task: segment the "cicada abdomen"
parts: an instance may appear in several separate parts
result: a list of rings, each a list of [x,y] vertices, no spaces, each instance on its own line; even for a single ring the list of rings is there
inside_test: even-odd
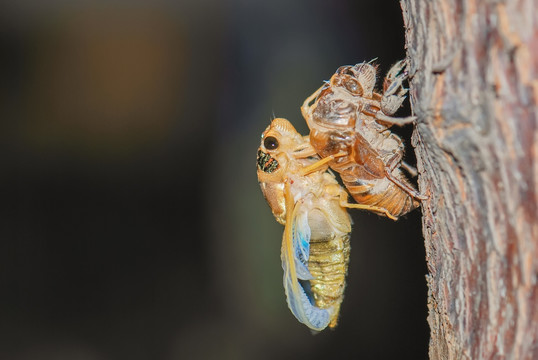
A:
[[[305,101],[301,109],[304,117],[310,129],[310,143],[322,158],[334,157],[329,166],[339,173],[345,186],[357,203],[381,208],[385,210],[377,213],[384,214],[394,219],[407,213],[418,206],[422,197],[405,176],[401,168],[412,168],[403,162],[404,146],[402,140],[388,129],[392,124],[400,125],[411,122],[413,118],[404,119],[391,117],[398,109],[404,100],[407,89],[403,88],[402,83],[406,76],[402,71],[403,65],[402,60],[390,70],[384,82],[384,92],[381,94],[374,91],[376,80],[376,68],[369,63],[361,63],[354,66],[341,66],[327,83]]]
[[[297,319],[313,330],[320,331],[328,326],[332,328],[336,326],[345,288],[350,249],[351,220],[346,210],[347,194],[336,180],[333,174],[327,171],[327,165],[316,156],[307,138],[300,135],[286,119],[275,119],[263,134],[257,158],[257,173],[262,191],[276,219],[285,226],[282,244],[281,259],[284,272],[284,287],[289,308]]]
[[[326,223],[327,217],[320,210],[316,210],[311,213],[310,224],[318,224],[317,231],[312,232],[310,242],[310,247],[309,270],[313,278],[309,280],[316,306],[322,309],[333,309],[334,314],[329,325],[332,328],[337,325],[338,315],[343,297],[344,293],[344,287],[350,253],[350,237],[349,233],[334,232],[328,232],[333,227]]]

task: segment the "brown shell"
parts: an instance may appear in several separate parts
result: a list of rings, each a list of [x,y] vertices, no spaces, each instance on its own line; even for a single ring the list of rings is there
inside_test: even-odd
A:
[[[347,189],[357,203],[385,208],[392,215],[396,217],[403,215],[417,207],[420,203],[410,194],[414,191],[414,187],[399,168],[404,149],[401,139],[389,130],[388,124],[375,118],[376,113],[380,111],[382,94],[374,92],[377,68],[369,63],[362,63],[354,66],[347,66],[339,68],[328,84],[322,88],[314,102],[308,109],[307,122],[310,128],[310,141],[313,147],[321,157],[346,153],[329,163],[331,168],[339,173]],[[390,163],[396,163],[391,170]]]

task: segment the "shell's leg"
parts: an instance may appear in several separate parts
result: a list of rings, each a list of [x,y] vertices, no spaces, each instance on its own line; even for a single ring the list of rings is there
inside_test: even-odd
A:
[[[424,200],[428,199],[428,197],[420,193],[410,185],[393,175],[393,170],[402,165],[402,154],[395,154],[395,156],[390,159],[385,169],[385,174],[387,178],[404,191],[412,197],[418,200]]]
[[[390,213],[387,209],[382,207],[370,205],[360,204],[353,204],[348,202],[348,195],[346,191],[341,191],[339,195],[340,206],[347,208],[360,209],[372,211],[377,213],[382,214],[391,219],[396,221],[398,218]]]
[[[408,164],[404,161],[401,161],[400,167],[406,171],[410,176],[414,178],[415,177],[419,174],[418,173],[417,169],[413,166]]]
[[[311,107],[310,104],[321,92],[325,87],[326,85],[324,84],[319,88],[311,95],[306,99],[301,107],[301,112],[304,119],[306,120],[309,127],[311,126],[310,122],[310,116],[311,110],[310,112]]]
[[[388,93],[390,95],[394,94],[398,89],[401,85],[402,81],[406,79],[408,75],[406,71],[402,72],[406,66],[405,59],[402,59],[394,64],[390,69],[386,75],[384,81],[383,85],[383,89],[384,93]]]
[[[378,111],[375,115],[376,119],[392,125],[403,126],[414,122],[417,118],[416,116],[400,117],[394,117],[386,115],[381,111]]]
[[[389,71],[384,79],[383,90],[383,95],[381,101],[381,109],[384,114],[391,115],[395,113],[401,106],[406,97],[407,89],[403,87],[403,83],[407,78],[407,72],[402,70],[406,67],[405,60],[401,60],[394,65]]]
[[[403,82],[408,78],[408,72],[405,70],[406,66],[405,60],[399,60],[389,71],[384,79],[383,92],[380,103],[381,111],[376,114],[376,119],[392,124],[400,126],[413,122],[417,117],[395,118],[391,117],[401,106],[406,97],[408,89],[403,86]]]

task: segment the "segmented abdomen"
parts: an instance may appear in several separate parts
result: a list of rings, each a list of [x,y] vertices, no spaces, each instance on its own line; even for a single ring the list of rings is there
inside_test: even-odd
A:
[[[332,307],[331,320],[328,326],[332,328],[337,325],[340,308],[346,283],[345,280],[349,261],[350,249],[350,237],[349,233],[340,233],[332,228],[332,231],[312,231],[310,242],[310,249],[308,267],[310,272],[314,279],[310,280],[310,284],[311,290],[316,306],[322,309],[328,309]]]
[[[340,173],[342,181],[355,201],[360,204],[376,206],[386,209],[392,215],[396,217],[404,215],[419,206],[419,202],[398,186],[387,178],[369,178],[362,176],[357,176],[356,172],[362,172],[363,168],[355,163],[345,169],[339,169],[335,166],[331,165],[335,170]],[[404,183],[412,186],[402,173],[400,169],[396,169],[393,173],[395,173],[397,178]]]

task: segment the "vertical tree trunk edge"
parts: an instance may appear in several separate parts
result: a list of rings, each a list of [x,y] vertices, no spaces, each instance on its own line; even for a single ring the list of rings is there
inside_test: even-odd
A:
[[[494,2],[475,0],[401,0],[405,27],[406,45],[410,78],[410,99],[413,112],[418,118],[412,142],[416,152],[420,191],[430,197],[422,203],[423,230],[428,268],[428,322],[431,329],[429,359],[538,359],[538,91],[538,10],[535,0],[509,0]]]

